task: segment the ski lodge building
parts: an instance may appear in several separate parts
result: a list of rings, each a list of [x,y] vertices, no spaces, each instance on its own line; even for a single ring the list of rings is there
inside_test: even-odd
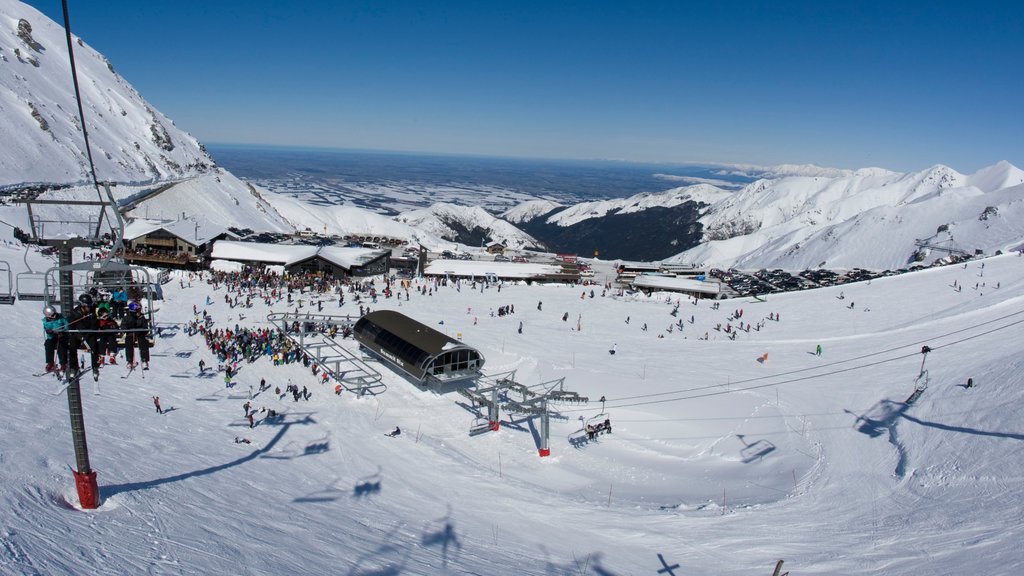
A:
[[[451,280],[461,279],[493,282],[500,280],[512,281],[521,280],[556,282],[567,282],[578,281],[580,277],[578,268],[568,269],[560,264],[500,262],[477,260],[463,260],[439,259],[428,263],[423,272],[424,276],[444,278]]]
[[[159,267],[167,267],[195,269],[203,266],[213,243],[224,238],[237,239],[237,236],[225,227],[186,219],[173,220],[153,219],[135,219],[124,226],[125,258],[126,263]]]
[[[359,319],[354,326],[353,335],[358,342],[392,368],[423,384],[449,383],[478,377],[485,361],[484,357],[478,350],[396,311],[380,310],[368,313]]]
[[[286,273],[322,272],[337,278],[362,277],[388,273],[391,250],[385,249],[353,248],[348,247],[259,243],[222,240],[213,245],[211,258],[255,266],[281,266]]]

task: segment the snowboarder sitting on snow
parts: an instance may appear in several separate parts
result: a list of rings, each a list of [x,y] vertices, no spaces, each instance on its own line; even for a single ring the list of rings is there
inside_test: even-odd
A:
[[[400,427],[396,426],[396,427],[392,432],[385,434],[390,437],[395,437],[400,435],[401,433]]]

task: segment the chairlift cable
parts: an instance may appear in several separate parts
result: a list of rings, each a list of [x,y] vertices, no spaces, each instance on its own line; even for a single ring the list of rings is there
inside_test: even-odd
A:
[[[103,262],[104,266],[109,263],[119,249],[123,249],[124,222],[117,205],[108,186],[106,187],[107,199],[104,199],[98,179],[91,149],[77,73],[67,0],[62,0],[62,4],[65,32],[68,49],[69,62],[85,147],[93,186],[96,191],[98,200],[103,207],[97,220],[94,235],[97,238],[101,237],[101,231],[106,210],[105,204],[109,202],[118,226],[118,231],[114,236],[113,244],[111,248]],[[113,224],[108,225],[113,233]]]
[[[824,377],[871,367],[917,356],[920,352],[911,353],[866,364],[854,366],[819,374],[814,374],[782,381],[741,388],[735,388],[682,397],[647,401],[613,406],[609,408],[623,408],[649,404],[681,401],[722,395],[770,387]],[[1024,320],[1019,320],[1010,324],[994,328],[983,333],[973,335],[939,346],[932,347],[932,351],[941,347],[946,347],[962,343],[969,340],[996,332],[1024,323]],[[713,387],[712,386],[691,390],[697,391]],[[564,412],[570,412],[573,410],[565,410]]]
[[[732,388],[704,394],[610,406],[608,408],[621,408],[661,402],[672,402],[746,391],[829,376],[917,356],[921,352],[915,352],[879,361],[836,370],[754,386],[742,388]],[[786,372],[730,382],[730,386],[777,378],[821,369],[896,351],[900,349],[943,338],[1011,318],[1024,313],[1024,311],[1019,311],[990,320],[933,337],[928,339],[830,363]],[[608,402],[632,400],[703,391],[722,387],[722,382],[698,387],[665,392],[609,399]],[[958,344],[1021,324],[1024,320],[1018,320],[1008,324],[996,327],[981,333],[967,336],[958,340],[942,344],[930,346],[931,351]],[[560,411],[564,413],[586,411],[586,409],[570,409]]]
[[[68,4],[67,0],[62,0],[63,16],[72,78],[83,136],[85,143],[85,149],[88,160],[93,183],[99,198],[102,202],[102,196],[99,189],[99,184],[91,151],[80,90],[77,74],[77,70],[74,55],[73,43],[69,17]]]

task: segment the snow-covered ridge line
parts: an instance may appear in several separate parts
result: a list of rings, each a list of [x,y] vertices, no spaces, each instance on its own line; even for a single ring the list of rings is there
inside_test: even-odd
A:
[[[61,185],[82,183],[91,181],[70,72],[64,28],[30,6],[10,0],[3,0],[0,5],[0,133],[4,134],[4,144],[0,151],[0,186],[6,188],[35,187],[44,181]],[[93,160],[99,180],[132,183],[150,183],[193,176],[210,170],[215,164],[200,143],[149,104],[140,94],[115,72],[110,62],[80,39],[75,39],[75,57]]]

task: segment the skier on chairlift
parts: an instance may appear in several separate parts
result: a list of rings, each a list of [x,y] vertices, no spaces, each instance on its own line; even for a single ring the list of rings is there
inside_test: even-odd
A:
[[[49,373],[58,369],[62,371],[66,369],[68,353],[68,321],[52,306],[46,306],[43,311],[44,315],[43,324],[45,339],[44,345],[45,363],[45,372]],[[55,363],[55,354],[58,363]]]
[[[149,321],[142,312],[141,305],[137,302],[130,302],[128,306],[128,313],[122,322],[121,327],[125,334],[125,358],[129,366],[135,367],[134,349],[137,344],[144,370],[148,370],[150,358],[148,337],[150,328]]]
[[[79,349],[84,345],[90,353],[91,365],[94,379],[98,380],[99,368],[99,359],[97,347],[97,335],[98,323],[93,306],[94,302],[93,297],[87,293],[83,293],[78,300],[78,304],[72,311],[68,323],[70,337],[68,343],[69,377],[73,378],[78,375],[81,369],[78,356]]]

